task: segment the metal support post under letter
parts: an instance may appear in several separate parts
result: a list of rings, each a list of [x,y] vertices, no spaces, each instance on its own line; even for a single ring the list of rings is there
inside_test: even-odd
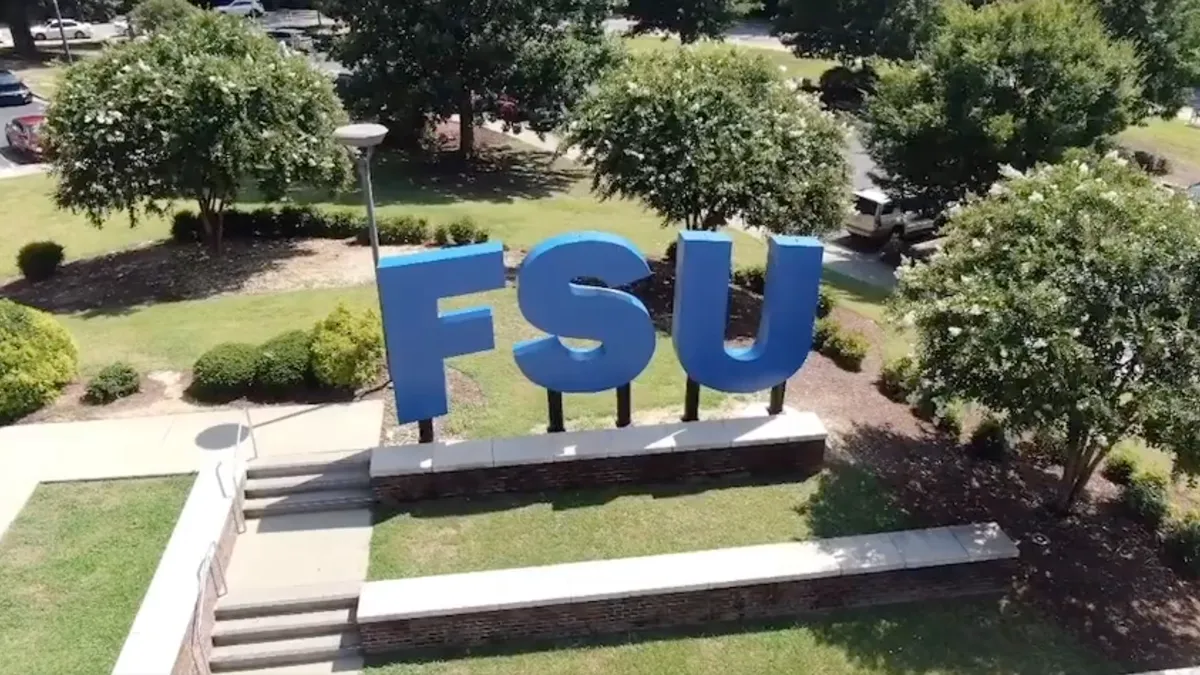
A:
[[[629,426],[631,422],[631,385],[627,384],[617,388],[617,414],[616,427],[621,428]]]
[[[686,422],[694,421],[698,420],[698,414],[700,390],[700,385],[689,377],[686,382],[685,399],[685,410],[681,421]]]
[[[550,433],[562,432],[565,430],[563,412],[563,406],[562,393],[557,391],[547,390],[547,400],[549,423],[546,431]]]
[[[773,415],[779,414],[783,411],[784,399],[786,391],[786,381],[770,389],[770,402],[768,408],[768,414]]]
[[[431,419],[418,420],[419,443],[431,443],[434,439],[434,433],[433,420]]]

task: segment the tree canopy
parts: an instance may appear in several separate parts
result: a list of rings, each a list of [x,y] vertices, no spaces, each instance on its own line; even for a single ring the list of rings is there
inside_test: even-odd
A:
[[[1200,86],[1200,0],[1094,0],[1111,35],[1116,38],[1130,41],[1135,47],[1141,63],[1144,97],[1147,107],[1143,114],[1156,113],[1169,117],[1190,101],[1190,89]]]
[[[1117,157],[1075,152],[1080,156],[1002,181],[989,197],[973,200],[950,218],[943,251],[928,264],[901,269],[896,311],[915,326],[922,387],[932,396],[974,401],[1005,417],[1014,430],[1055,428],[1065,433],[1068,453],[1059,504],[1068,508],[1115,442],[1148,431],[1181,459],[1177,466],[1195,466],[1200,445],[1170,441],[1193,436],[1161,422],[1178,420],[1163,411],[1180,411],[1195,418],[1200,362],[1200,216],[1187,197],[1155,185],[1146,174]]]
[[[562,122],[569,107],[619,54],[616,45],[605,37],[601,21],[607,16],[607,0],[413,0],[405,3],[385,0],[331,0],[322,6],[327,14],[344,22],[349,31],[335,43],[334,54],[353,74],[349,88],[357,112],[404,126],[431,120],[443,121],[458,114],[461,150],[468,155],[474,147],[474,126],[488,119],[526,125],[538,132],[550,131]]]
[[[132,26],[139,33],[157,32],[163,30],[171,30],[190,17],[202,11],[187,0],[142,0],[131,10],[129,18]]]
[[[141,212],[159,210],[166,199],[196,200],[211,244],[220,250],[224,209],[246,185],[255,185],[267,199],[281,198],[290,185],[338,184],[348,176],[347,154],[333,139],[333,131],[346,117],[328,79],[301,57],[285,56],[274,42],[244,20],[204,11],[179,23],[175,29],[109,49],[68,69],[49,109],[46,128],[46,152],[58,179],[54,197],[59,206],[85,213],[98,226],[112,212],[127,211],[135,222]]]
[[[840,227],[847,210],[849,174],[844,152],[846,131],[808,96],[796,92],[764,58],[729,49],[681,49],[637,55],[602,78],[595,92],[581,103],[569,126],[568,142],[579,147],[594,173],[594,188],[605,198],[617,195],[642,199],[670,224],[679,223],[690,229],[715,229],[740,216],[747,225],[787,234],[820,234]]]
[[[894,59],[909,59],[915,56],[919,48],[931,38],[940,22],[942,0],[779,0],[773,27],[784,43],[800,56],[847,59],[876,56]]]
[[[1056,160],[1069,148],[1090,146],[1136,122],[1141,104],[1137,60],[1129,44],[1111,41],[1095,14],[1085,6],[1059,0],[1016,0],[973,9],[961,4],[948,5],[945,25],[917,62],[881,66],[876,90],[865,111],[864,146],[880,168],[879,184],[895,196],[913,197],[938,206],[963,198],[966,194],[986,192],[1005,163],[1021,169]]]
[[[624,14],[637,22],[631,31],[635,34],[664,31],[678,35],[680,41],[686,44],[704,38],[721,39],[736,17],[744,13],[745,9],[739,0],[629,0]]]

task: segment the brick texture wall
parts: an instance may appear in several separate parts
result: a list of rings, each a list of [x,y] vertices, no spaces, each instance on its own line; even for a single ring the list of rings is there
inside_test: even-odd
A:
[[[460,651],[481,647],[519,644],[533,645],[555,639],[635,633],[642,631],[797,617],[839,609],[1002,593],[1008,586],[1018,564],[1015,559],[759,585],[548,606],[361,624],[359,629],[365,653],[373,655],[410,650]]]
[[[825,442],[821,440],[719,449],[577,460],[517,466],[479,468],[460,471],[425,473],[372,478],[371,484],[377,502],[387,505],[419,500],[509,492],[534,492],[546,490],[581,488],[617,484],[659,484],[679,482],[692,478],[737,475],[768,477],[784,475],[810,475],[819,471],[824,461]]]
[[[191,675],[208,672],[207,661],[212,650],[211,633],[215,622],[214,611],[218,596],[218,589],[215,585],[213,575],[206,575],[206,588],[204,594],[204,606],[200,612],[201,622],[199,641],[205,662],[202,668],[197,667],[195,661],[197,655],[193,641],[194,619],[189,625],[185,640],[181,646],[173,668],[170,675]],[[213,565],[215,574],[222,574],[227,570],[237,536],[235,510],[240,510],[242,506],[240,496],[233,501],[218,543]]]

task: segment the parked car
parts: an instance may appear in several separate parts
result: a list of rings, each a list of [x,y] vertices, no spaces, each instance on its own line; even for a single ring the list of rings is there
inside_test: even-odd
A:
[[[1193,202],[1200,203],[1200,183],[1196,183],[1191,185],[1186,188],[1186,193]]]
[[[874,187],[854,192],[854,213],[847,223],[846,228],[853,238],[874,245],[882,245],[894,236],[904,239],[911,239],[930,234],[935,231],[938,224],[937,218],[923,214],[916,210],[906,210],[880,190]]]
[[[41,133],[46,117],[42,115],[27,115],[11,119],[5,127],[5,135],[8,143],[12,148],[33,158],[38,159],[42,158]]]
[[[263,5],[257,0],[231,0],[223,4],[216,5],[214,9],[219,12],[226,14],[256,18],[263,16],[265,12]]]
[[[133,33],[130,22],[127,17],[121,16],[116,16],[111,22],[116,36],[132,37]]]
[[[33,99],[33,95],[29,88],[13,73],[7,70],[0,70],[0,104],[5,105],[22,105],[30,103]]]
[[[313,39],[300,30],[287,28],[271,29],[265,31],[268,36],[282,45],[292,50],[303,52],[309,52],[313,51]]]
[[[49,20],[43,25],[37,25],[30,29],[35,41],[43,41],[49,39],[59,39],[60,33],[64,33],[68,39],[91,39],[94,35],[94,28],[91,24],[70,19]]]

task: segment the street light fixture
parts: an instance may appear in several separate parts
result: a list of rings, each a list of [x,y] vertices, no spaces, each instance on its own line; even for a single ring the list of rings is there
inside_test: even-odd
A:
[[[361,184],[367,209],[369,236],[374,264],[378,268],[379,256],[379,242],[370,169],[370,161],[375,147],[381,143],[388,132],[385,126],[372,123],[359,123],[338,127],[334,133],[335,139],[345,147],[357,150],[356,162],[358,166]]]

